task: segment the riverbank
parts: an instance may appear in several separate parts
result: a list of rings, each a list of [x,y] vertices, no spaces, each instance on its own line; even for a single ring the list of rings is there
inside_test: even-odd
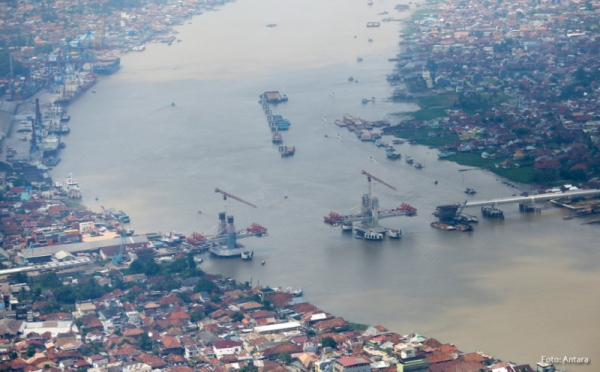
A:
[[[518,77],[529,76],[535,69],[535,63],[525,68],[516,68],[519,64],[509,52],[522,45],[536,44],[536,51],[526,53],[528,58],[553,48],[549,34],[561,33],[555,29],[547,35],[529,34],[517,42],[510,37],[507,29],[492,32],[484,27],[466,28],[470,21],[457,16],[457,8],[471,15],[473,11],[454,1],[446,1],[421,10],[413,15],[412,21],[419,24],[406,28],[403,43],[407,50],[399,56],[398,71],[408,90],[421,105],[421,109],[413,113],[413,120],[404,121],[401,136],[415,136],[417,131],[425,128],[446,130],[446,141],[434,134],[421,142],[433,146],[445,145],[445,151],[475,152],[487,159],[496,158],[500,164],[496,173],[513,181],[551,186],[575,183],[581,185],[600,176],[600,166],[593,161],[589,161],[589,156],[595,157],[599,150],[597,119],[600,113],[581,109],[588,106],[587,99],[579,102],[583,97],[592,95],[591,101],[598,101],[597,92],[588,92],[572,95],[571,78],[557,80],[550,89],[538,79],[522,83]],[[553,13],[560,9],[580,18],[581,9],[562,5],[548,7]],[[531,20],[526,17],[517,21],[525,28],[531,26]],[[573,78],[585,86],[586,76],[581,73]],[[528,9],[533,18],[537,11],[549,11],[544,7]],[[492,22],[493,16],[488,10],[484,10],[485,18]],[[511,63],[496,64],[503,57],[508,57]],[[588,65],[578,61],[579,71]],[[566,52],[557,59],[568,59]],[[592,58],[584,50],[585,60]],[[575,148],[582,153],[578,154],[569,151]],[[447,157],[451,162],[460,158]],[[474,163],[462,159],[462,164]],[[568,103],[577,98],[579,103]],[[584,110],[588,115],[580,115]]]

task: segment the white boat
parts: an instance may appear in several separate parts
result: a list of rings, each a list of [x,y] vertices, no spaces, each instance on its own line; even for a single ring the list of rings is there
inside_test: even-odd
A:
[[[388,233],[390,238],[394,239],[398,239],[401,238],[402,233],[401,230],[397,229],[390,229]]]
[[[379,241],[383,240],[384,235],[382,233],[372,232],[374,231],[370,231],[364,234],[364,238],[367,240],[375,241]]]
[[[413,164],[414,161],[411,156],[407,156],[405,160],[407,164],[408,163],[409,164]]]
[[[71,173],[67,179],[66,179],[61,183],[57,183],[57,187],[58,186],[66,193],[69,198],[76,199],[80,199],[82,196],[82,194],[78,184],[78,182],[73,179],[72,175]]]
[[[341,225],[342,231],[348,231],[348,232],[353,230],[353,226],[352,223],[342,223]]]
[[[251,260],[253,257],[253,253],[255,253],[251,250],[246,250],[241,253],[241,258],[244,260]]]
[[[291,294],[293,296],[297,297],[302,295],[303,291],[303,289],[302,288],[295,290],[294,290],[290,287],[288,287],[285,292]]]

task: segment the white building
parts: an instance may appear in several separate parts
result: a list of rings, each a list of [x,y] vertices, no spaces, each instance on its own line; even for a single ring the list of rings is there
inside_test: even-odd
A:
[[[53,338],[60,334],[67,333],[72,330],[74,332],[79,333],[77,326],[71,321],[49,321],[47,322],[23,322],[19,330],[19,333],[26,335],[32,332],[42,334],[46,332],[50,332]]]
[[[185,348],[185,357],[188,359],[192,358],[196,358],[200,356],[201,354],[201,349],[196,346],[192,345],[186,345]]]
[[[127,311],[126,314],[128,318],[128,322],[132,324],[136,325],[140,323],[139,312],[137,311]]]
[[[241,352],[243,345],[243,343],[230,340],[226,340],[213,343],[213,347],[215,354],[218,359],[225,355],[232,355]]]

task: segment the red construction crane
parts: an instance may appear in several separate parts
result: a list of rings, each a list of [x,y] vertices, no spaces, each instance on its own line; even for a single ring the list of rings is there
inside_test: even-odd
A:
[[[234,199],[248,205],[252,207],[257,208],[257,206],[226,192],[216,188],[215,191],[216,193],[220,193],[223,195],[223,199],[227,201],[227,197]]]
[[[361,173],[369,178],[374,180],[382,184],[395,191],[396,191],[396,188],[387,183],[380,179],[363,170],[362,169]]]

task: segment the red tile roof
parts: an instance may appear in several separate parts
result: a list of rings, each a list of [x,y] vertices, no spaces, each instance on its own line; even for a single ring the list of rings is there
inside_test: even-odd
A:
[[[346,356],[335,360],[335,364],[336,362],[344,367],[349,367],[361,365],[367,365],[371,363],[368,359],[361,357],[356,357]]]

